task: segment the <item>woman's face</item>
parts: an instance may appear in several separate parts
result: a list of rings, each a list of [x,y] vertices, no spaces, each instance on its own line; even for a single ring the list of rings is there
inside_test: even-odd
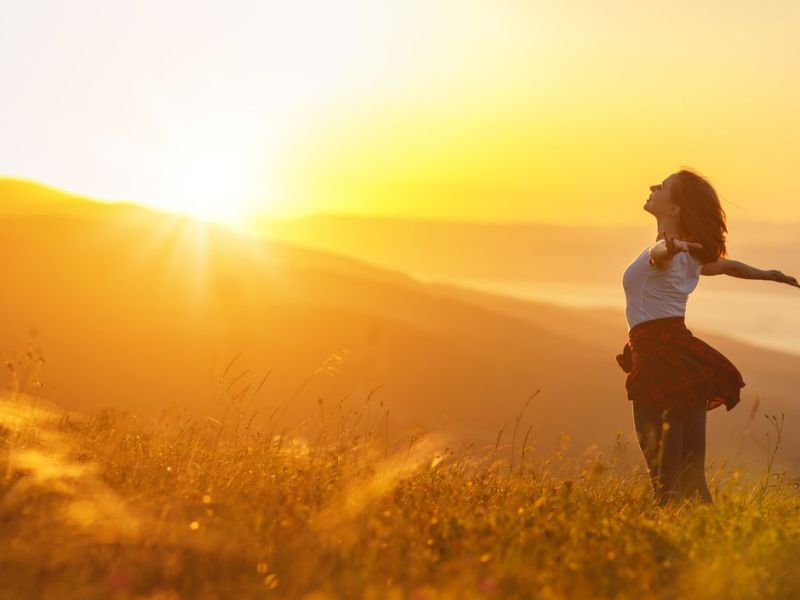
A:
[[[675,174],[671,174],[661,183],[650,186],[651,193],[646,202],[643,208],[658,218],[673,216],[677,216],[680,210],[679,206],[673,203],[670,198],[670,189],[676,179]]]

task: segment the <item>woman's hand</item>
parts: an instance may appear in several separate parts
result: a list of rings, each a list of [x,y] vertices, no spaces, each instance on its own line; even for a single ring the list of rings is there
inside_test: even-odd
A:
[[[800,287],[796,278],[786,275],[779,270],[767,270],[767,279],[770,280],[782,283],[786,283],[796,287]]]
[[[664,230],[663,233],[668,257],[672,257],[680,252],[687,252],[692,248],[702,249],[702,244],[695,242],[690,242],[667,236]]]
[[[662,239],[652,247],[649,252],[650,256],[649,264],[664,269],[674,256],[680,252],[687,252],[692,248],[703,248],[702,244],[695,242],[690,242],[666,236],[666,231],[662,231],[664,244],[661,244]]]

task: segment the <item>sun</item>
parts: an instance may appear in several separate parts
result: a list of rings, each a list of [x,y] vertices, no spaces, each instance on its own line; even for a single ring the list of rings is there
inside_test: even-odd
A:
[[[189,164],[176,171],[170,179],[162,196],[154,200],[158,207],[227,225],[239,226],[245,224],[255,201],[247,196],[252,192],[248,188],[245,167],[232,158],[226,160],[219,157],[211,159],[196,158]]]
[[[160,209],[192,216],[199,219],[237,228],[245,228],[259,208],[263,210],[266,202],[261,185],[256,183],[256,172],[260,180],[264,175],[254,168],[253,161],[247,153],[226,152],[204,153],[196,148],[190,157],[174,161],[162,176],[162,191],[152,197],[143,199],[139,202]]]

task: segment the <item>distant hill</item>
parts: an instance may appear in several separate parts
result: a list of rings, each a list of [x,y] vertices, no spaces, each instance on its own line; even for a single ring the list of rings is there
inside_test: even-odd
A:
[[[576,282],[598,284],[619,281],[622,273],[635,255],[654,240],[655,232],[651,217],[643,213],[641,226],[610,227],[568,226],[531,223],[436,221],[402,218],[336,214],[324,214],[293,218],[273,218],[259,222],[259,230],[270,238],[352,256],[369,257],[375,265],[434,278],[530,282]],[[758,265],[795,272],[800,266],[795,258],[800,255],[800,223],[768,223],[728,220],[728,248],[731,256]],[[720,279],[712,285],[733,289],[736,283]],[[642,210],[638,204],[631,210]]]
[[[88,198],[70,194],[29,180],[0,178],[0,217],[33,216],[77,215],[91,217],[117,210],[120,206],[98,203]]]
[[[534,425],[533,443],[545,452],[554,448],[560,432],[570,433],[576,452],[594,442],[609,448],[619,430],[630,437],[633,426],[622,373],[614,358],[626,340],[624,316],[612,311],[582,311],[473,292],[446,285],[426,285],[406,275],[342,256],[280,242],[239,236],[225,229],[136,207],[118,213],[87,201],[68,215],[39,212],[52,198],[21,194],[9,200],[30,213],[0,217],[0,242],[5,259],[0,307],[0,359],[10,362],[31,343],[45,352],[45,393],[65,406],[84,410],[110,405],[146,416],[177,405],[197,415],[221,416],[225,399],[241,393],[239,410],[258,408],[258,426],[268,427],[273,410],[282,424],[303,424],[313,436],[323,412],[332,419],[341,400],[344,412],[369,407],[373,418],[388,407],[390,434],[407,435],[415,427],[445,429],[458,439],[493,445],[501,425],[512,422],[530,394],[540,389],[524,420]],[[718,336],[706,337],[739,366],[747,383],[740,407],[728,414],[719,409],[709,414],[709,459],[735,457],[756,394],[761,398],[760,412],[785,412],[787,425],[779,460],[800,467],[799,414],[794,395],[800,381],[800,358],[758,349]],[[753,440],[744,443],[744,455],[759,461],[764,452]],[[759,413],[751,431],[761,439],[768,426]]]
[[[3,215],[34,214],[47,214],[55,212],[69,204],[85,206],[90,199],[71,195],[55,188],[49,187],[34,181],[23,179],[0,178],[0,196],[3,200],[0,206]]]

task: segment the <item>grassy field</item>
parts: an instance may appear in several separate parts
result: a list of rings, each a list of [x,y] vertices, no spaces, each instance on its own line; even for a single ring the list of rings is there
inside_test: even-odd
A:
[[[233,397],[218,416],[192,420],[180,412],[147,422],[125,412],[102,411],[90,416],[70,415],[29,394],[11,390],[0,401],[0,593],[3,598],[416,598],[800,598],[800,498],[796,479],[767,471],[752,477],[733,467],[708,474],[715,505],[688,502],[663,508],[655,506],[644,469],[623,468],[618,460],[630,442],[612,441],[608,452],[589,447],[577,461],[560,449],[545,457],[532,450],[519,418],[499,434],[496,448],[453,447],[435,432],[390,441],[385,408],[369,398],[358,415],[321,404],[313,440],[268,425],[258,428]]]

